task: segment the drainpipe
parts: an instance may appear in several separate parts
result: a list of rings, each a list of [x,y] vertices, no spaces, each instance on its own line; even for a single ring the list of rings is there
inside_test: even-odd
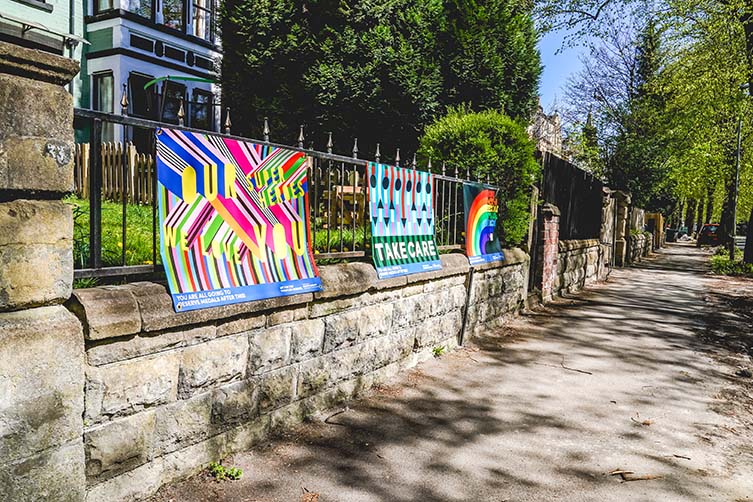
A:
[[[75,4],[76,0],[69,0],[69,33],[75,36]],[[71,41],[68,42],[69,48],[69,57],[74,60],[76,45]],[[69,92],[73,97],[74,91],[74,86],[75,78],[72,78],[68,86]]]

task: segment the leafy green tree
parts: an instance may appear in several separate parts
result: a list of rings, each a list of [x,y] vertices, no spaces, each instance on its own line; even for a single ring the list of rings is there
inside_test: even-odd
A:
[[[444,117],[429,125],[420,141],[420,151],[423,156],[433,159],[433,166],[439,166],[442,161],[451,166],[469,167],[472,179],[487,180],[500,187],[499,231],[500,240],[507,245],[519,245],[527,233],[530,213],[530,186],[539,177],[540,167],[534,156],[535,146],[523,126],[503,113],[495,111],[472,112],[465,107],[453,109]]]
[[[264,117],[269,117],[273,140],[288,144],[296,142],[300,123],[306,125],[307,147],[312,140],[320,149],[325,143],[328,130],[333,132],[336,152],[348,152],[357,136],[361,152],[372,152],[379,141],[385,158],[400,146],[403,152],[415,151],[421,130],[451,105],[466,102],[476,110],[489,109],[503,110],[526,121],[535,99],[541,69],[530,5],[518,0],[306,0],[225,0],[222,11],[223,57],[222,79],[223,97],[231,108],[235,132],[259,138]]]

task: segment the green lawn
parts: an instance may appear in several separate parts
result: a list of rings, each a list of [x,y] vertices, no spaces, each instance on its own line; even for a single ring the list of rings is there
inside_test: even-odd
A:
[[[126,223],[125,264],[130,265],[152,264],[152,210],[151,206],[128,204],[126,208]],[[122,264],[123,241],[122,236],[122,220],[123,208],[121,203],[102,201],[102,258],[104,266],[116,266]],[[89,201],[73,196],[68,196],[64,201],[73,205],[74,211],[74,259],[76,268],[88,268],[89,250]],[[157,259],[159,264],[161,258],[157,252]],[[159,234],[156,241],[159,247]]]

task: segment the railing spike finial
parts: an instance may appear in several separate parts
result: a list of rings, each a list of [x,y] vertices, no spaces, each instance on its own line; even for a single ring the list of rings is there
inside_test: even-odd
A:
[[[376,145],[375,158],[376,163],[380,163],[381,158],[380,147],[380,143],[377,143]]]
[[[432,169],[432,159],[433,158],[429,157],[427,165],[427,169],[430,173]]]
[[[304,134],[304,125],[302,124],[301,123],[300,128],[298,140],[298,147],[302,149],[304,146],[305,137]]]
[[[358,149],[358,138],[354,138],[354,144],[352,152],[354,160],[355,159],[357,159],[359,150]]]
[[[184,100],[182,96],[180,99],[180,104],[179,109],[177,114],[179,126],[184,126],[185,111],[184,106]]]
[[[414,152],[411,165],[411,167],[414,171],[417,167],[417,154]]]
[[[333,151],[333,144],[332,131],[328,131],[328,140],[326,145],[327,151],[330,155]]]
[[[128,94],[127,89],[128,91],[127,83],[123,83],[122,85],[122,89],[123,89],[120,102],[121,108],[121,113],[124,117],[125,116],[127,115],[128,105],[129,105],[128,98]]]
[[[263,133],[264,141],[265,143],[269,143],[270,130],[269,125],[268,117],[265,116],[264,119]]]
[[[224,124],[224,132],[229,135],[231,133],[232,123],[230,113],[230,107],[226,107],[226,114]]]
[[[459,169],[457,165],[455,167],[455,174],[454,176],[456,179],[459,178]]]
[[[400,167],[400,150],[399,146],[396,150],[395,165],[398,167]]]
[[[471,181],[471,177],[470,170],[469,166],[467,166],[466,171],[466,179],[469,181]]]

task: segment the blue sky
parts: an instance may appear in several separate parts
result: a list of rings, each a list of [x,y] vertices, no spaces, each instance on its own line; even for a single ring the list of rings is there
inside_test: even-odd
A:
[[[567,31],[550,32],[544,35],[538,44],[544,68],[541,79],[540,86],[541,103],[546,112],[551,112],[556,95],[560,108],[563,102],[563,88],[569,76],[577,72],[580,68],[579,54],[584,50],[580,47],[568,48],[564,49],[557,54],[562,45]]]

